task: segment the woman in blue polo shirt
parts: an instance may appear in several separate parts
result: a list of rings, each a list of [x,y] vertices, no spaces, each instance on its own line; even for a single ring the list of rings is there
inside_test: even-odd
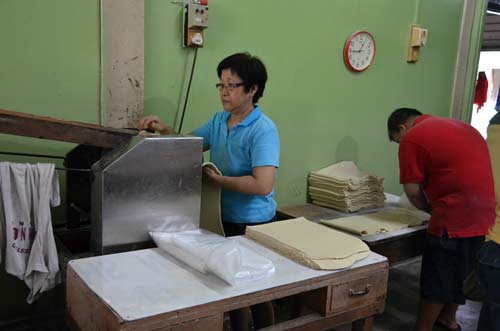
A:
[[[217,112],[206,124],[195,130],[193,134],[203,138],[204,150],[210,150],[211,160],[219,169],[223,175],[217,174],[207,166],[205,173],[217,185],[221,187],[221,209],[223,226],[227,236],[244,234],[246,226],[265,223],[275,220],[276,210],[276,203],[274,199],[274,186],[276,171],[279,165],[280,143],[277,128],[270,118],[263,114],[257,104],[264,91],[267,78],[266,68],[258,58],[246,53],[236,53],[222,60],[217,67],[219,82],[216,86],[220,95],[223,111]],[[251,307],[256,328],[260,328],[273,323],[272,307],[269,302]],[[153,129],[163,134],[171,134],[175,131],[156,116],[148,116],[140,120],[139,129]],[[245,331],[248,327],[248,319],[243,311],[239,310],[231,315],[233,329]]]

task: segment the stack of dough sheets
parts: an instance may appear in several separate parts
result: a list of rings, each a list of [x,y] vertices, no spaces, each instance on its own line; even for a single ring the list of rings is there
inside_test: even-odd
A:
[[[403,208],[396,208],[390,210],[356,216],[339,218],[330,220],[321,220],[320,222],[329,226],[353,233],[361,236],[385,233],[404,228],[422,225],[428,222],[430,215],[424,212],[416,210],[411,210]]]
[[[383,184],[383,177],[379,176],[359,170],[355,164],[351,161],[344,161],[314,172],[311,172],[309,178],[309,193],[314,204],[335,209],[346,212],[354,212],[362,209],[383,207],[385,199]]]
[[[355,262],[367,257],[370,252],[369,247],[362,241],[355,237],[333,229],[310,221],[302,217],[289,220],[269,223],[255,226],[248,226],[246,229],[246,236],[258,242],[299,263],[315,269],[332,270],[346,268],[350,266]]]

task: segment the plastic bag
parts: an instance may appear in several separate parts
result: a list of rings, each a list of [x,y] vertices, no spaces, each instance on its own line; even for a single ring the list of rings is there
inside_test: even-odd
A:
[[[238,242],[204,230],[197,229],[197,230],[169,233],[163,232],[149,232],[152,238],[158,247],[202,273],[210,273],[214,274],[230,284],[235,285],[242,282],[250,281],[264,278],[273,274],[275,269],[272,261],[260,255],[249,248],[238,243]]]

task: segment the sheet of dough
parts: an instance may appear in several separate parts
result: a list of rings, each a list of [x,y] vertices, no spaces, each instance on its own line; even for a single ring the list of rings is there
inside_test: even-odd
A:
[[[215,186],[207,176],[203,174],[202,179],[201,206],[200,211],[200,228],[220,235],[225,236],[221,220],[221,210],[220,203],[221,191],[219,187]],[[210,167],[215,170],[219,174],[221,174],[216,165],[210,162],[205,162],[202,167]]]
[[[366,202],[359,202],[355,204],[351,204],[346,202],[337,202],[330,200],[324,200],[318,197],[319,198],[313,198],[312,203],[323,207],[336,209],[345,212],[353,212],[358,211],[362,209],[368,209],[379,208],[384,207],[384,202],[376,202],[372,201]]]
[[[308,179],[309,185],[308,192],[314,204],[347,212],[354,212],[362,209],[382,207],[385,199],[383,184],[383,177],[359,170],[355,164],[351,161],[344,161],[311,173]]]
[[[309,192],[321,195],[329,196],[333,198],[350,199],[354,199],[359,198],[365,196],[370,196],[374,195],[384,197],[384,191],[379,188],[354,191],[342,192],[326,189],[320,188],[313,186],[309,186]]]
[[[328,191],[346,195],[363,193],[364,192],[379,191],[383,191],[384,187],[382,184],[378,185],[366,185],[360,186],[356,189],[351,187],[334,185],[328,183],[322,182],[317,182],[313,180],[309,176],[309,188],[314,188]]]
[[[359,239],[336,230],[314,223],[302,217],[295,219],[270,223],[256,226],[248,226],[246,230],[246,236],[300,263],[315,269],[334,269],[345,268],[357,261],[368,256],[370,251],[367,245]]]
[[[322,169],[318,171],[312,172],[315,176],[322,177],[327,179],[332,178],[338,181],[343,181],[350,182],[354,184],[357,184],[364,181],[372,179],[381,181],[384,178],[370,173],[361,171],[352,161],[343,161],[338,163]]]
[[[313,199],[322,201],[326,203],[332,202],[333,204],[338,203],[350,205],[365,204],[371,204],[369,203],[375,204],[384,202],[384,194],[378,195],[365,195],[358,198],[348,199],[350,198],[336,198],[328,196],[321,194],[310,193],[310,195]]]
[[[363,236],[390,232],[399,229],[425,224],[429,220],[430,215],[424,212],[408,210],[408,209],[399,208],[397,209],[383,211],[375,213],[335,219],[329,220],[321,220],[320,222],[329,226],[348,231]]]

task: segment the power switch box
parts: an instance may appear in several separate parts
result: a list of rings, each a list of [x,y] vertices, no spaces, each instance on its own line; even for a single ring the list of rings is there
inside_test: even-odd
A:
[[[195,28],[199,28],[203,29],[208,27],[208,6],[206,6],[195,4],[187,4],[187,29]]]

